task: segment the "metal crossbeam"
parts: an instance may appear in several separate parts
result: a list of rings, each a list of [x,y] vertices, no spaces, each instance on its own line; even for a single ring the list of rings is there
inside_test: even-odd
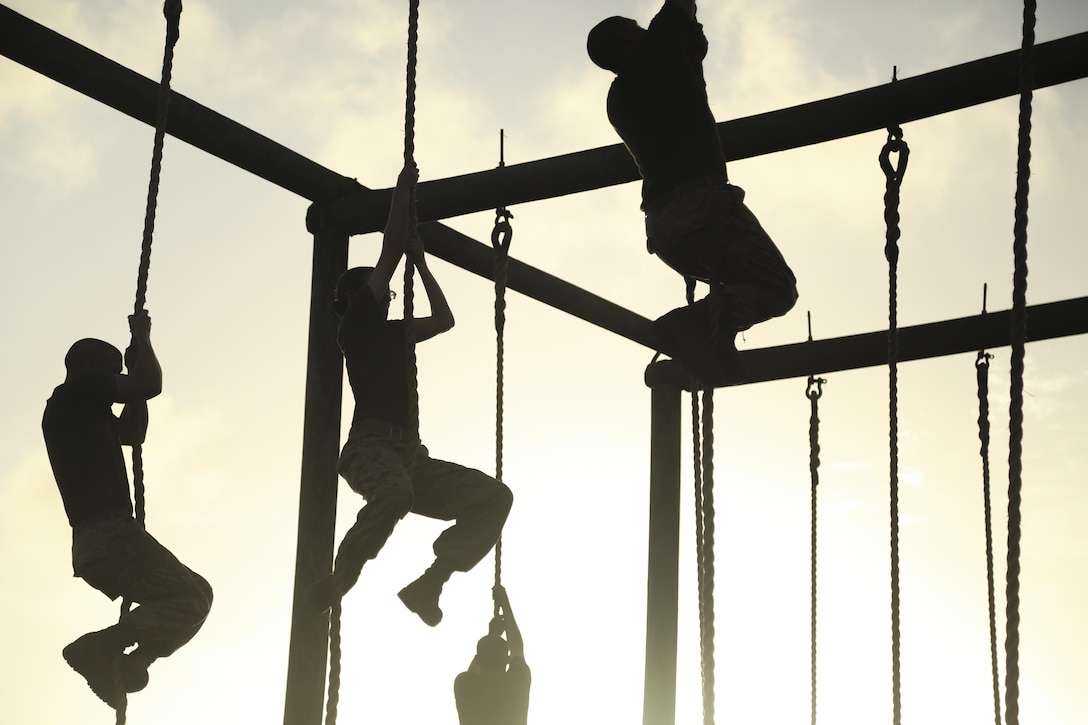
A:
[[[742,385],[886,365],[888,361],[888,334],[887,330],[842,337],[743,351],[739,355],[747,375],[744,381],[732,385]],[[1008,346],[1011,338],[1011,310],[1006,310],[982,315],[898,328],[899,345],[898,362],[909,362]],[[1028,341],[1035,342],[1088,333],[1088,296],[1027,307]],[[665,378],[680,389],[691,390],[696,384],[680,364],[670,359],[652,364],[647,373],[649,382]]]

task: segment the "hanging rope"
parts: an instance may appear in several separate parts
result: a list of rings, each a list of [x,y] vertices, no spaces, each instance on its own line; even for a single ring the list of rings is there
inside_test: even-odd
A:
[[[714,387],[707,385],[702,390],[702,409],[700,413],[699,390],[693,390],[691,395],[695,496],[695,517],[698,605],[700,632],[700,652],[704,725],[713,725],[715,719],[714,592],[714,550],[713,546],[715,530],[713,492],[713,399]],[[712,344],[716,344],[717,321],[721,314],[720,301],[712,290],[710,300],[711,334]],[[685,277],[686,298],[689,305],[695,303],[696,278]]]
[[[405,351],[409,393],[409,428],[418,432],[419,426],[418,393],[418,377],[413,319],[414,315],[414,267],[411,256],[405,255],[404,289]],[[418,46],[418,28],[419,0],[409,0],[407,49],[404,165],[414,164],[416,81]],[[332,608],[330,614],[330,655],[329,678],[326,711],[326,725],[335,725],[338,708],[342,653],[341,648],[342,592],[334,592]],[[417,223],[416,194],[413,186],[409,204],[410,227],[414,229]]]
[[[157,102],[156,121],[148,192],[146,204],[134,306],[134,315],[145,311],[147,287],[160,181],[164,142],[168,117],[174,48],[180,36],[180,16],[183,8],[181,0],[166,0],[163,7],[163,13],[166,20],[166,33],[162,71]],[[143,529],[146,524],[146,511],[142,443],[132,445],[133,488],[134,492],[134,513],[137,524]],[[120,669],[123,659],[117,658],[114,663],[113,677],[117,693],[116,716],[116,725],[124,725],[127,721],[127,695]],[[120,615],[122,619],[131,609],[132,601],[123,598]]]
[[[334,594],[330,618],[330,662],[327,703],[325,721],[326,725],[335,725],[338,712],[339,691],[341,676],[341,631],[342,609],[342,596]]]
[[[1000,687],[999,678],[996,626],[995,584],[992,525],[991,486],[989,452],[990,437],[988,379],[990,360],[994,357],[983,350],[979,352],[975,364],[976,369],[979,409],[978,420],[983,487],[988,606],[994,710],[994,725],[1001,725]]]
[[[886,190],[884,195],[886,231],[885,255],[889,264],[889,329],[888,340],[889,386],[890,507],[891,593],[892,636],[892,666],[893,724],[900,725],[901,718],[899,548],[898,505],[898,430],[897,363],[899,349],[897,322],[897,285],[898,241],[900,237],[899,214],[900,189],[909,156],[909,149],[898,126],[888,128],[888,137],[879,157],[880,165],[886,177]],[[893,153],[898,154],[897,165],[893,168],[890,158]]]
[[[1024,363],[1027,332],[1026,295],[1028,278],[1027,255],[1027,232],[1031,150],[1032,100],[1034,81],[1035,0],[1025,0],[1023,14],[1023,38],[1021,54],[1018,148],[1014,222],[1014,268],[1011,349],[1011,375],[1007,570],[1006,607],[1006,725],[1019,725],[1019,596],[1021,517],[1023,412]]]
[[[167,24],[163,64],[158,96],[156,120],[148,193],[146,205],[134,308],[134,315],[145,311],[146,297],[161,171],[164,142],[168,116],[174,48],[180,36],[180,17],[182,10],[182,0],[165,0],[163,11]],[[136,521],[143,527],[146,519],[142,448],[139,443],[133,446],[134,491]]]
[[[811,495],[810,506],[810,677],[811,725],[816,725],[817,703],[817,522],[817,498],[820,459],[818,402],[822,394],[822,385],[826,383],[826,379],[809,376],[806,392],[806,396],[810,402],[810,423],[809,427]]]
[[[414,163],[415,137],[416,85],[418,47],[418,34],[419,0],[409,0],[406,81],[406,100],[404,152],[403,156],[405,165]],[[403,289],[404,294],[405,346],[409,383],[410,425],[418,432],[419,421],[418,398],[418,373],[415,346],[415,330],[412,322],[414,315],[414,264],[410,256],[406,256]],[[417,222],[416,197],[414,187],[410,199],[410,225],[414,228]]]
[[[713,435],[714,387],[706,386],[703,391],[702,430],[703,439],[702,452],[702,476],[701,495],[697,504],[697,520],[701,521],[702,544],[698,551],[700,566],[700,649],[702,657],[703,715],[704,725],[713,725],[715,721],[715,664],[714,641],[715,634],[714,607],[714,574],[715,570],[714,549],[715,526],[713,488]]]
[[[513,231],[509,220],[514,216],[504,206],[496,209],[496,218],[491,237],[492,245],[495,252],[494,263],[494,274],[495,292],[494,319],[496,335],[496,436],[495,451],[496,459],[495,468],[497,481],[503,481],[504,413],[504,356],[505,294],[508,280],[509,262],[509,249],[512,241]],[[494,585],[496,589],[501,585],[502,565],[502,533],[495,544],[495,562]],[[494,616],[499,616],[499,606],[497,598],[494,602]]]
[[[698,596],[698,650],[703,687],[703,725],[714,725],[714,444],[714,387],[706,384],[703,390],[703,408],[700,414],[699,390],[692,390],[691,397],[692,448],[695,477],[695,555]],[[711,294],[709,302],[713,345],[717,342],[714,333],[721,308],[717,296]],[[690,306],[695,303],[695,278],[684,277],[684,292]]]

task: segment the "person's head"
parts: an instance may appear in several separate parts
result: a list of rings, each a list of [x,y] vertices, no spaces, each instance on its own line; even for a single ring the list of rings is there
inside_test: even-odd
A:
[[[481,672],[494,674],[505,672],[509,661],[510,650],[508,644],[504,638],[495,634],[489,634],[478,641],[477,652],[472,664]]]
[[[332,308],[337,315],[342,317],[347,312],[349,297],[364,291],[369,292],[369,284],[370,278],[374,271],[374,267],[354,267],[345,271],[339,278],[335,292],[335,297],[332,303]],[[385,303],[386,311],[388,308],[389,296],[387,296]]]
[[[645,31],[635,20],[619,16],[612,16],[598,23],[589,33],[587,39],[587,51],[591,60],[599,67],[619,74],[633,57],[643,39]]]
[[[78,341],[71,346],[65,357],[64,361],[68,377],[84,374],[95,373],[105,373],[120,374],[122,370],[122,354],[116,347],[102,340],[91,338],[86,338]]]

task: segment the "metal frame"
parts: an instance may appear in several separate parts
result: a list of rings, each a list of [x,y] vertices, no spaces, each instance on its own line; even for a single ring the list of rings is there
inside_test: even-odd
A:
[[[330,570],[333,552],[343,363],[335,341],[336,322],[328,303],[337,278],[346,267],[349,235],[379,230],[388,208],[391,189],[371,190],[175,92],[167,133],[313,202],[306,219],[314,242],[297,555],[284,725],[321,725],[328,649],[328,616],[311,611],[304,597],[311,584]],[[746,158],[851,136],[1015,95],[1019,89],[1019,50],[853,93],[718,124],[728,159]],[[653,392],[644,725],[671,725],[675,720],[680,480],[680,391],[693,389],[694,381],[678,363],[663,360],[648,367],[645,380]],[[637,181],[638,172],[623,146],[619,144],[418,185],[418,211],[426,221]],[[158,84],[0,4],[0,54],[149,125],[154,125]],[[740,357],[751,374],[744,384],[887,364],[886,332],[875,333],[742,352]],[[650,348],[655,348],[649,320],[542,271],[510,259],[509,288]],[[900,329],[900,360],[929,358],[1010,344],[1008,311]],[[1034,46],[1035,89],[1088,77],[1088,32]],[[493,277],[493,249],[436,222],[420,227],[431,254],[485,278]],[[1031,341],[1088,333],[1088,297],[1029,308]]]

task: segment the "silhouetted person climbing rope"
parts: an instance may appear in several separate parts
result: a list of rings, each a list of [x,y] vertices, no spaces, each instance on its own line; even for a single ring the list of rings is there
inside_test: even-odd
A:
[[[406,357],[405,326],[411,324],[415,342],[423,342],[452,328],[455,321],[441,288],[431,272],[410,209],[410,198],[419,171],[410,163],[400,174],[394,192],[379,259],[374,267],[349,268],[339,280],[334,308],[341,319],[338,336],[356,403],[352,425],[338,463],[338,472],[367,502],[338,548],[333,573],[315,585],[313,596],[318,607],[327,608],[355,584],[366,561],[376,557],[400,519],[410,512],[441,520],[456,520],[434,543],[435,562],[425,573],[398,593],[405,605],[431,627],[437,625],[443,616],[438,602],[444,584],[454,571],[469,571],[491,550],[500,535],[512,503],[512,494],[504,484],[477,470],[432,458],[421,442],[411,414],[412,393]],[[388,320],[390,278],[405,252],[413,259],[431,307],[431,316],[410,320]]]
[[[145,310],[130,316],[131,342],[123,358],[130,372],[122,374],[122,355],[111,343],[89,338],[74,343],[64,359],[67,373],[64,383],[57,387],[46,405],[42,425],[50,462],[73,533],[72,553],[74,574],[112,599],[122,597],[141,606],[123,613],[117,625],[84,635],[64,648],[63,654],[69,665],[85,678],[96,695],[115,709],[126,693],[141,690],[148,682],[147,666],[157,658],[168,656],[190,640],[202,626],[212,604],[212,589],[204,579],[183,564],[134,520],[127,468],[121,446],[142,444],[148,424],[147,401],[162,392],[162,373],[150,340],[151,321]],[[120,417],[113,416],[112,404],[124,403]],[[124,650],[137,643],[139,647],[127,655]]]
[[[642,207],[646,219],[647,249],[684,277],[710,283],[710,296],[662,317],[653,325],[663,351],[681,360],[699,377],[718,378],[735,373],[735,334],[790,310],[797,300],[796,279],[772,240],[744,203],[744,190],[728,183],[726,163],[716,124],[708,103],[702,65],[709,46],[701,25],[696,20],[695,0],[667,0],[645,30],[630,18],[610,17],[591,29],[586,46],[593,63],[616,74],[607,98],[607,116],[638,165],[642,178]]]
[[[500,585],[494,588],[495,601],[499,611],[489,624],[489,633],[478,641],[477,653],[466,671],[456,677],[454,687],[460,725],[526,725],[532,673],[525,660],[523,639],[511,608],[505,588]]]

